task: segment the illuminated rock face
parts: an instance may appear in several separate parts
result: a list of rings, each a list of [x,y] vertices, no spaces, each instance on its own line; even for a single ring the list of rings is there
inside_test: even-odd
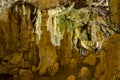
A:
[[[103,43],[103,47],[101,51],[100,52],[100,61],[98,65],[96,66],[95,75],[96,79],[103,80],[107,80],[107,79],[111,80],[115,80],[120,79],[120,57],[119,59],[120,55],[119,47],[120,49],[119,44],[120,46],[119,42],[120,38],[119,37],[120,35],[119,34],[115,34],[113,35],[108,39],[110,40],[108,40]]]
[[[119,36],[120,36],[119,34],[114,34],[114,35],[110,37],[110,39],[106,42],[105,42],[103,46],[104,48],[104,53],[106,53],[106,71],[105,76],[107,76],[103,78],[106,79],[110,78],[108,79],[112,80],[115,80],[120,79],[120,60],[119,56],[120,58],[120,53],[119,48],[120,50],[119,44],[120,46],[119,40],[120,40]]]
[[[11,8],[9,7],[13,6],[13,4],[17,2],[18,3],[22,2],[26,2],[31,4],[41,9],[46,9],[58,6],[60,5],[60,1],[62,3],[67,3],[66,0],[43,0],[45,1],[41,0],[1,0],[0,3],[0,13],[6,8]]]
[[[55,47],[51,42],[50,38],[50,34],[49,31],[46,31],[46,22],[48,18],[48,17],[47,13],[43,11],[42,20],[44,21],[41,25],[42,34],[41,35],[41,39],[39,45],[39,55],[40,61],[38,66],[39,74],[42,75],[43,75],[48,72],[52,77],[57,71],[55,71],[59,69],[57,68],[60,66],[55,65],[53,65],[57,63],[57,56],[56,52]],[[50,71],[49,69],[50,67]]]
[[[61,49],[61,55],[62,53],[61,62],[61,66],[63,66],[64,67],[69,65],[72,58],[72,39],[71,34],[68,30],[66,25],[66,27],[65,32],[63,38],[63,40],[61,40],[61,47],[60,45]],[[65,46],[65,47],[64,48],[64,46]]]
[[[48,13],[49,17],[46,24],[47,26],[47,31],[50,31],[51,42],[56,46],[60,46],[60,40],[64,38],[63,37],[65,30],[65,26],[68,26],[69,31],[70,30],[72,38],[72,43],[75,49],[78,41],[79,38],[81,43],[81,44],[84,48],[88,49],[92,47],[92,48],[96,48],[101,49],[102,44],[105,39],[106,41],[106,37],[107,37],[115,32],[108,28],[108,24],[106,22],[103,18],[103,17],[96,14],[94,8],[93,10],[93,14],[91,13],[89,8],[87,7],[79,9],[74,9],[72,4],[72,6],[65,8],[64,6],[56,7],[52,9],[49,9],[47,15]],[[12,11],[11,16],[12,14],[11,18],[10,23],[11,21],[11,29],[12,33],[11,36],[14,37],[12,41],[16,45],[14,46],[10,47],[14,49],[15,46],[18,47],[21,45],[22,45],[26,44],[26,48],[28,47],[27,44],[29,44],[30,36],[31,38],[31,41],[35,39],[36,42],[34,43],[38,44],[41,37],[42,32],[40,27],[42,22],[41,16],[42,16],[41,12],[42,8],[31,7],[31,9],[28,9],[30,8],[24,5],[28,4],[32,6],[29,2],[38,2],[40,1],[32,0],[29,1],[23,4],[22,2],[19,2],[15,3],[20,5],[18,6],[16,5]],[[43,2],[45,1],[41,1],[44,3],[48,5],[49,1]],[[23,41],[21,44],[17,44],[20,40]],[[21,10],[18,9],[21,4]],[[4,14],[1,16],[1,20],[3,15],[4,18]],[[25,36],[21,36],[25,34],[27,35]],[[21,20],[20,22],[16,20]],[[17,26],[20,24],[20,27]],[[29,28],[27,27],[24,26],[29,26]],[[35,33],[36,34],[31,34],[31,33]],[[28,38],[29,36],[29,40],[27,40]],[[52,1],[51,4],[49,5],[52,5]],[[35,36],[36,37],[31,37],[33,36]],[[55,3],[57,4],[56,1]],[[10,32],[9,30],[8,32]],[[20,18],[17,18],[18,17]],[[26,22],[28,23],[25,23]],[[102,24],[104,25],[101,25]],[[107,27],[104,27],[105,26]],[[32,29],[33,28],[35,29]]]
[[[107,19],[102,16],[98,15],[96,9],[91,10],[87,7],[82,8],[78,9],[73,8],[73,4],[68,7],[62,6],[58,6],[59,4],[58,0],[52,0],[51,4],[50,5],[48,0],[41,1],[43,0],[29,0],[22,3],[16,2],[14,6],[13,6],[9,9],[4,9],[2,13],[5,13],[0,16],[0,52],[1,50],[0,57],[0,66],[5,67],[5,70],[0,70],[0,74],[1,73],[5,71],[5,73],[8,73],[10,67],[12,74],[19,72],[19,76],[24,76],[24,72],[28,74],[24,77],[22,77],[27,79],[28,75],[33,75],[32,72],[37,72],[41,75],[48,75],[53,76],[58,72],[59,68],[59,67],[63,67],[66,69],[73,70],[77,68],[82,62],[84,66],[85,64],[85,72],[89,73],[90,72],[86,65],[91,67],[95,67],[97,65],[95,75],[96,79],[101,77],[101,73],[107,69],[102,70],[97,72],[98,69],[105,66],[98,66],[105,63],[107,62],[107,61],[97,64],[98,61],[97,58],[97,54],[93,54],[100,50],[104,41],[107,40],[110,35],[114,34],[114,30],[111,29],[107,23]],[[84,67],[82,71],[82,68],[80,72],[80,77],[91,77],[91,74],[86,75],[84,72]],[[106,59],[111,58],[111,60],[115,60],[111,57],[109,55]],[[111,69],[113,71],[110,66],[107,70]],[[6,64],[8,69],[8,70],[6,70]],[[91,50],[91,54],[89,51]],[[108,59],[108,63],[110,63],[109,61]],[[87,57],[84,59],[82,58]],[[53,7],[55,8],[50,8]],[[12,70],[11,68],[12,65]],[[20,67],[20,72],[19,70]]]
[[[21,69],[19,72],[20,78],[20,80],[33,80],[34,75],[33,75],[32,71],[28,70]],[[28,78],[28,76],[29,76],[29,77]]]
[[[78,74],[78,78],[81,79],[89,80],[91,75],[91,74],[90,70],[86,67],[82,67]]]

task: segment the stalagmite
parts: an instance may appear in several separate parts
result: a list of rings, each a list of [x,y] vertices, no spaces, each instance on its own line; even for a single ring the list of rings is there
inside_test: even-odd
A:
[[[13,76],[15,80],[38,80],[38,79],[42,80],[46,79],[47,80],[77,80],[81,79],[92,80],[119,80],[120,76],[119,65],[119,42],[119,32],[120,34],[119,27],[119,6],[115,4],[119,4],[119,1],[117,0],[114,3],[114,0],[108,1],[108,0],[77,0],[1,0],[0,3],[0,80],[4,77],[6,79],[10,77],[13,80]],[[115,6],[116,7],[112,7],[112,5]],[[110,6],[108,4],[109,1]]]
[[[41,24],[41,28],[42,32],[40,41],[39,46],[39,55],[40,61],[38,66],[38,70],[40,75],[48,74],[52,76],[58,71],[59,64],[57,62],[57,55],[55,50],[55,46],[53,45],[51,41],[50,33],[51,32],[47,31],[47,28],[46,23],[48,18],[47,11],[42,11],[42,19],[43,23]],[[54,65],[57,64],[58,64],[58,65]]]

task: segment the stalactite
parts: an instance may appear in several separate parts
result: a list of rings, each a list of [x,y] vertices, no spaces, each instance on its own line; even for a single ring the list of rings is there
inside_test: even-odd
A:
[[[57,16],[60,12],[61,13],[62,10],[60,8],[56,9],[58,8],[54,9],[48,10],[48,14],[49,16],[46,26],[47,24],[47,30],[50,31],[51,37],[51,41],[55,46],[59,46],[60,44],[61,36],[63,35],[61,35],[58,27],[56,22],[57,20]]]
[[[87,66],[91,69],[92,67],[96,68],[96,65],[98,66],[97,68],[102,67],[97,64],[102,64],[106,62],[103,61],[103,63],[99,63],[99,51],[102,49],[102,45],[105,41],[109,39],[109,37],[117,31],[115,27],[111,28],[108,17],[106,11],[103,11],[101,7],[99,7],[103,2],[104,4],[104,0],[101,2],[97,4],[93,4],[95,0],[88,0],[93,2],[91,2],[87,4],[88,6],[86,7],[86,3],[80,6],[77,6],[76,3],[67,2],[67,4],[63,6],[64,5],[58,5],[59,2],[56,2],[57,0],[53,0],[49,5],[45,5],[45,3],[48,4],[49,0],[45,1],[39,0],[41,1],[33,0],[33,4],[28,2],[32,2],[32,0],[27,0],[21,1],[13,0],[16,1],[14,5],[7,9],[3,8],[3,13],[0,13],[1,14],[0,19],[0,53],[0,67],[4,68],[7,63],[8,70],[6,70],[6,72],[14,74],[14,70],[17,74],[19,72],[18,76],[22,76],[21,70],[27,74],[27,72],[31,74],[32,76],[33,72],[39,73],[39,75],[48,75],[53,76],[58,72],[59,68],[64,67],[64,69],[68,70],[72,70],[77,68],[77,66]],[[115,23],[119,24],[118,17],[117,19],[118,14],[116,15],[111,16],[111,20]],[[113,9],[113,11],[114,12],[110,14],[114,14],[119,11],[118,10],[119,6],[118,5],[114,7],[116,8],[111,8],[111,12]],[[99,77],[99,71],[97,72],[96,70],[96,74],[95,77]],[[5,6],[3,2],[1,6]],[[113,5],[117,4],[117,2],[116,1]],[[89,56],[92,54],[97,53],[91,56],[93,57]],[[57,3],[54,5],[54,1]],[[0,72],[4,71],[0,69]],[[9,71],[9,66],[10,68],[11,71]],[[18,69],[15,71],[16,67]],[[92,70],[95,72],[93,69]]]
[[[37,9],[37,16],[35,26],[35,33],[37,34],[38,38],[36,41],[38,42],[36,42],[38,45],[41,38],[42,31],[41,30],[42,17],[41,10],[39,9]]]

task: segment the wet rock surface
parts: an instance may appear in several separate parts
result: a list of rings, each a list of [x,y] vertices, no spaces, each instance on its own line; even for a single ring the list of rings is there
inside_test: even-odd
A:
[[[15,65],[19,63],[23,56],[23,53],[13,53],[11,56],[10,63]]]
[[[71,76],[68,76],[67,80],[76,80],[76,77],[73,75],[69,75]]]
[[[88,55],[83,61],[83,65],[84,64],[91,66],[95,66],[97,61],[96,56],[96,54],[92,54]]]
[[[97,9],[94,7],[90,10],[90,4],[88,8],[85,4],[78,6],[73,4],[66,0],[59,2],[59,0],[50,0],[52,1],[46,0],[47,1],[37,0],[21,1],[20,3],[15,0],[16,2],[12,7],[4,9],[0,17],[0,80],[6,80],[6,78],[13,80],[13,79],[18,80],[57,80],[108,80],[106,79],[115,80],[119,80],[120,76],[119,75],[120,64],[119,51],[119,40],[120,34],[114,34],[116,29],[110,28],[107,20],[108,16],[104,17],[102,14],[98,14]],[[62,2],[65,6],[58,4]],[[68,3],[71,3],[68,5],[66,5]]]
[[[47,18],[48,15],[47,15],[45,10],[42,16],[42,18],[44,21],[42,24],[41,28],[43,32],[41,36],[41,38],[39,48],[39,55],[40,61],[38,66],[39,74],[42,75],[43,75],[48,72],[52,77],[55,73],[56,73],[59,66],[60,65],[56,63],[57,61],[57,55],[55,50],[55,46],[51,43],[50,36],[50,35],[49,31],[46,31],[46,24],[45,26]]]
[[[91,71],[86,67],[82,67],[79,73],[78,74],[78,79],[85,80],[90,80],[91,78]]]
[[[108,79],[113,80],[120,79],[120,75],[119,77],[120,73],[118,72],[120,72],[119,68],[120,70],[120,57],[119,59],[120,54],[119,47],[120,49],[119,44],[120,46],[119,42],[120,38],[119,37],[120,35],[119,34],[116,34],[112,35],[108,41],[109,42],[105,42],[103,46],[104,48],[105,53],[104,54],[106,53],[106,66],[105,75],[104,79],[110,78]]]
[[[23,69],[22,68],[19,72],[19,79],[22,80],[34,80],[34,77],[32,71]]]

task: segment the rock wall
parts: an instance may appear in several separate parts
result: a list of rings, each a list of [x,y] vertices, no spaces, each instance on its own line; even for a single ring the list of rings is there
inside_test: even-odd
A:
[[[120,60],[119,56],[120,58],[119,45],[120,45],[119,42],[119,37],[120,35],[119,34],[115,34],[109,38],[111,39],[107,41],[109,42],[105,42],[103,46],[104,47],[104,51],[106,54],[106,70],[105,77],[106,75],[105,79],[109,78],[111,80],[115,80],[120,79]]]
[[[0,53],[0,62],[1,64],[0,74],[9,74],[13,75],[18,78],[18,77],[25,76],[20,80],[25,80],[29,77],[26,78],[26,75],[31,75],[33,76],[32,71],[33,66],[38,66],[39,60],[39,49],[37,45],[36,45],[37,43],[36,38],[37,36],[35,32],[35,28],[32,21],[34,17],[34,13],[33,15],[32,11],[34,7],[29,4],[23,5],[25,4],[18,4],[16,5],[15,5],[9,9],[5,9],[5,12],[2,12],[5,14],[2,14],[0,21],[1,28],[0,29],[1,42],[0,43],[0,51],[1,49],[2,53]],[[25,75],[24,76],[24,71],[27,74]],[[17,75],[18,73],[19,75],[19,76]],[[35,13],[36,15],[36,12]]]
[[[57,62],[57,55],[55,47],[51,42],[50,33],[49,31],[46,31],[47,26],[46,25],[47,20],[48,18],[47,11],[43,11],[42,13],[43,15],[42,16],[42,20],[45,22],[42,22],[41,27],[42,32],[40,41],[39,46],[39,55],[40,61],[38,66],[39,74],[42,75],[43,75],[47,72],[52,76],[57,72],[59,68],[59,64]]]
[[[110,13],[111,11],[110,15],[111,13],[110,19],[111,17],[111,22],[117,24],[119,27],[120,23],[119,17],[120,9],[119,11],[120,5],[119,7],[120,1],[118,0],[116,1],[112,0],[110,2],[109,0],[110,8]]]
[[[44,75],[53,76],[57,73],[60,68],[64,69],[73,70],[77,68],[82,66],[79,73],[78,74],[78,79],[86,79],[88,80],[93,79],[104,80],[104,72],[106,76],[110,77],[109,73],[106,71],[110,70],[115,71],[111,69],[113,67],[105,68],[110,65],[108,64],[110,63],[108,59],[109,57],[113,60],[111,56],[106,57],[106,53],[98,52],[102,49],[102,45],[105,40],[108,40],[109,36],[110,36],[115,33],[117,29],[114,27],[115,28],[108,27],[111,26],[107,23],[109,22],[108,17],[105,12],[101,13],[100,12],[99,10],[103,11],[102,10],[102,9],[94,7],[91,10],[91,5],[87,6],[89,7],[83,7],[87,5],[82,5],[82,9],[72,3],[67,6],[59,5],[57,1],[58,0],[55,0],[48,5],[49,6],[45,6],[50,1],[32,0],[28,0],[30,1],[18,1],[14,3],[12,7],[8,8],[4,8],[2,14],[1,12],[0,21],[0,52],[1,50],[0,57],[0,74],[8,74],[13,75],[14,78],[22,80],[33,80],[34,78],[33,72],[34,73],[38,73],[38,74],[43,76]],[[52,3],[57,2],[54,4]],[[66,2],[66,0],[65,1],[62,2]],[[111,55],[113,55],[112,52]],[[41,4],[40,6],[38,5]]]

